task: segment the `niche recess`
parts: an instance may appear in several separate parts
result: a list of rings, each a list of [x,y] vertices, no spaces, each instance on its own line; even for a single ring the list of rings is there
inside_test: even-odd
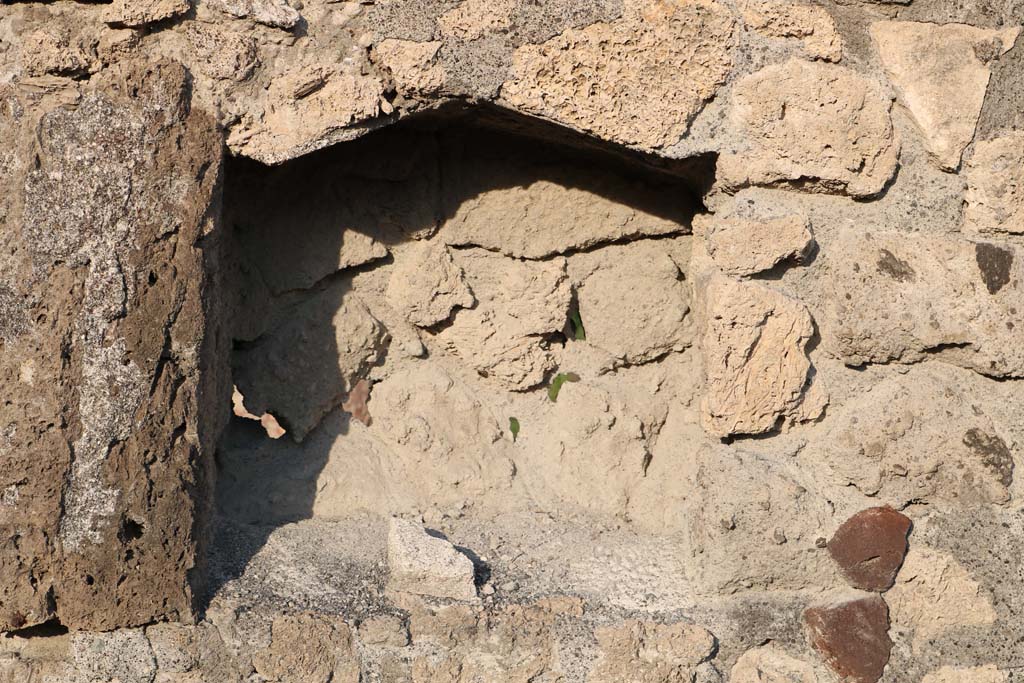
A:
[[[306,519],[342,519],[352,514],[492,514],[528,505],[609,515],[646,472],[653,430],[642,405],[626,417],[636,399],[636,377],[627,377],[618,396],[616,378],[642,366],[668,362],[684,367],[691,336],[687,272],[690,225],[713,178],[714,158],[701,157],[675,162],[610,147],[549,124],[490,109],[449,108],[432,112],[277,167],[234,158],[226,166],[225,224],[231,231],[229,254],[234,347],[232,365],[239,411],[264,420],[233,418],[218,451],[217,511],[220,529],[259,529],[255,539],[284,523]],[[632,332],[645,306],[670,310],[655,329]],[[553,401],[550,387],[560,373],[569,379]],[[568,448],[590,452],[575,464]],[[592,427],[612,415],[595,438]]]

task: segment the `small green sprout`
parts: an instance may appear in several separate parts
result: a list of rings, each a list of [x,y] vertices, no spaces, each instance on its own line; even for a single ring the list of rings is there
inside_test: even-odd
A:
[[[548,392],[549,399],[553,402],[557,402],[557,398],[562,386],[566,382],[578,382],[580,379],[576,373],[558,373],[553,379],[549,387]]]
[[[513,417],[509,417],[509,427],[513,442],[515,443],[517,441],[517,437],[520,431],[520,424],[517,418]]]
[[[578,341],[586,341],[586,333],[579,310],[578,309],[571,312],[570,319],[573,329],[573,338]]]

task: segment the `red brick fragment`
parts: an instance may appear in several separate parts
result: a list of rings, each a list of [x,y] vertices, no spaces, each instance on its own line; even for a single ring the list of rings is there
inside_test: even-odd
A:
[[[880,595],[857,592],[840,596],[829,602],[808,607],[802,615],[811,644],[822,656],[827,664],[843,683],[876,683],[881,676],[889,659],[892,643],[888,635],[889,625],[888,607]]]
[[[865,590],[882,592],[892,587],[897,573],[902,564],[908,548],[908,536],[911,526],[910,519],[890,507],[874,507],[858,512],[841,525],[827,545],[830,554],[839,566],[844,577],[853,587]]]

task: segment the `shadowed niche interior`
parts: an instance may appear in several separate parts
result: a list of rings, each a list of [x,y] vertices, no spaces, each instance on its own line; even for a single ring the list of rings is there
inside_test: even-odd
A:
[[[303,520],[349,526],[350,538],[380,534],[388,514],[496,514],[508,509],[577,509],[571,490],[585,493],[590,483],[536,465],[548,457],[536,440],[544,420],[553,381],[565,369],[573,380],[582,363],[570,359],[586,339],[612,360],[606,369],[649,362],[689,347],[688,307],[682,302],[674,318],[680,331],[673,347],[637,352],[601,342],[608,323],[593,315],[591,331],[578,295],[588,277],[620,259],[611,251],[645,243],[678,270],[669,283],[685,291],[690,225],[713,178],[713,156],[673,161],[607,146],[561,128],[498,110],[460,107],[434,111],[274,168],[234,157],[226,167],[224,225],[229,232],[226,280],[230,303],[235,414],[218,447],[216,505],[207,584],[210,597],[239,578],[275,529]],[[619,454],[624,483],[642,478],[650,456],[640,448]],[[583,477],[617,478],[616,467]],[[643,255],[622,261],[647,267]],[[381,583],[367,564],[367,583]],[[337,609],[356,609],[351,595]],[[531,483],[531,473],[549,482],[544,487]],[[272,581],[268,579],[266,599],[274,600]]]

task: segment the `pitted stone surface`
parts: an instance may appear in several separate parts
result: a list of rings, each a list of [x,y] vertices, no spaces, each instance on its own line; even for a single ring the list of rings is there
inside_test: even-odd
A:
[[[164,20],[186,13],[191,7],[191,0],[115,0],[105,16],[107,23],[132,27],[138,27]]]
[[[851,486],[885,504],[901,508],[918,501],[940,509],[953,508],[968,509],[977,505],[1004,505],[1010,501],[1015,468],[1009,427],[999,415],[997,394],[992,394],[997,383],[946,364],[931,364],[880,382],[832,414],[824,442],[807,447],[808,460],[827,464],[838,486]],[[942,402],[936,402],[933,396],[943,396]],[[989,405],[985,396],[996,398]]]
[[[730,683],[822,683],[823,679],[812,664],[790,655],[777,646],[771,644],[749,650],[740,657],[730,672]]]
[[[1024,374],[1024,353],[1017,342],[1024,308],[1018,305],[1017,294],[1023,282],[1018,274],[1022,264],[1015,245],[993,242],[977,242],[953,236],[843,231],[827,259],[830,265],[821,285],[825,304],[819,322],[830,347],[851,366],[866,362],[914,362],[934,353],[953,363],[992,377],[1012,377]]]
[[[944,666],[928,674],[922,679],[922,683],[1004,683],[1008,681],[1007,674],[999,670],[995,665],[989,664],[984,666],[964,667]]]
[[[878,195],[896,172],[899,146],[890,117],[891,101],[877,84],[846,68],[792,59],[744,77],[735,83],[731,118],[746,141],[747,150],[724,154],[719,161],[719,181],[726,190],[750,185],[791,186],[807,191],[846,193],[855,197]]]
[[[760,434],[775,430],[782,421],[815,419],[823,407],[818,396],[808,400],[811,382],[811,364],[805,351],[814,329],[810,315],[802,304],[760,284],[741,282],[717,273],[706,284],[706,323],[702,338],[702,346],[706,364],[708,391],[702,406],[703,422],[709,433],[723,437],[735,434]]]
[[[620,143],[655,148],[675,143],[688,129],[692,120],[725,81],[732,68],[735,22],[728,9],[716,0],[684,0],[677,2],[626,0],[622,19],[570,30],[541,44],[522,47],[514,53],[511,78],[501,87],[501,100],[511,106]]]
[[[735,276],[747,276],[762,273],[784,263],[800,264],[808,256],[814,246],[814,240],[808,221],[800,216],[793,215],[783,217],[761,220],[735,216],[710,219],[704,216],[698,217],[697,223],[704,232],[708,253],[723,272]]]
[[[839,62],[842,56],[842,40],[834,20],[825,8],[788,0],[744,0],[740,5],[744,21],[750,28],[767,37],[800,40],[803,46],[803,53],[810,58],[833,62]]]
[[[253,654],[253,666],[259,675],[273,681],[308,681],[312,683],[327,683],[333,681],[344,683],[357,683],[359,679],[359,664],[356,658],[350,630],[344,623],[335,623],[314,614],[298,614],[278,617],[272,623],[270,646]]]
[[[418,524],[397,518],[392,518],[389,525],[388,546],[389,588],[395,591],[406,592],[433,597],[465,601],[475,601],[477,594],[474,582],[474,563],[443,538],[434,536]]]
[[[975,577],[955,558],[943,552],[928,548],[914,548],[908,554],[895,586],[885,596],[890,607],[892,622],[896,627],[909,632],[911,647],[916,654],[928,649],[928,643],[958,629],[969,628],[981,628],[996,623],[997,615],[991,600]]]
[[[967,184],[964,231],[980,233],[1002,233],[1019,234],[1024,233],[1024,160],[1024,131],[989,140],[976,142],[973,154],[968,161],[966,171]]]
[[[219,196],[221,142],[211,117],[191,108],[187,73],[179,64],[121,64],[116,72],[72,88],[77,106],[59,106],[66,93],[55,100],[5,88],[16,117],[0,126],[8,136],[24,124],[35,143],[8,147],[17,213],[1,210],[5,271],[19,283],[17,293],[4,296],[4,313],[15,312],[2,327],[6,342],[0,346],[0,373],[6,397],[0,412],[0,451],[4,464],[0,478],[0,565],[6,578],[0,588],[0,630],[32,626],[56,619],[70,628],[111,629],[165,619],[191,619],[194,599],[189,574],[195,566],[202,529],[195,525],[194,512],[203,506],[204,465],[229,407],[202,412],[203,396],[226,390],[221,342],[215,341],[220,324],[205,302],[212,279],[197,245],[206,239],[212,261],[218,254],[207,209]]]
[[[705,629],[686,624],[662,624],[633,620],[598,630],[596,634],[601,653],[593,669],[587,679],[587,683],[614,683],[630,679],[639,683],[659,683],[664,681],[693,679],[700,664],[711,656],[714,650],[714,637]]]

